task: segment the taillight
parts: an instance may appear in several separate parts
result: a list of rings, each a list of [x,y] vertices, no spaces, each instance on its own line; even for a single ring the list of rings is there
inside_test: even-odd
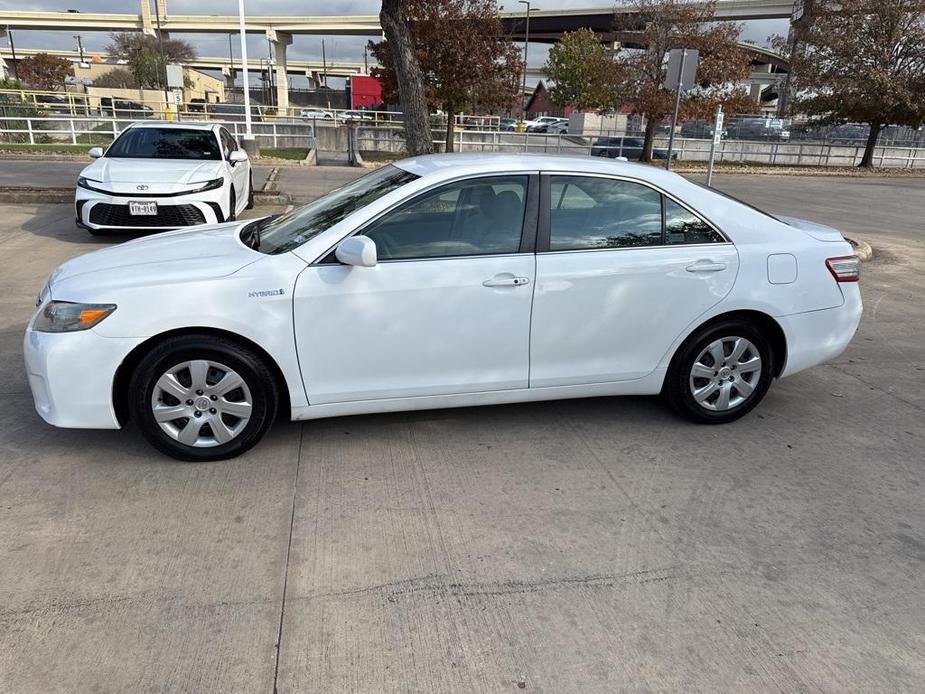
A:
[[[837,282],[855,282],[859,281],[860,260],[856,255],[848,256],[828,258],[825,262],[826,266]]]

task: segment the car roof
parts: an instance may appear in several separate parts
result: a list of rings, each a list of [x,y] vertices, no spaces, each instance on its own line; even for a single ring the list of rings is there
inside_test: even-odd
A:
[[[472,153],[451,153],[418,156],[395,162],[395,166],[416,175],[438,179],[453,178],[459,175],[471,175],[503,173],[514,171],[554,171],[576,173],[598,173],[627,176],[659,184],[670,184],[678,181],[679,175],[652,166],[597,157],[539,154]]]
[[[212,130],[220,126],[214,123],[194,122],[158,121],[145,121],[134,123],[128,127],[133,129],[138,128],[158,128],[208,130]]]

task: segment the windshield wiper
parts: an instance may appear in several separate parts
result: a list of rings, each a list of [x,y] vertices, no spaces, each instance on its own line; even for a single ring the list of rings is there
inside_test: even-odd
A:
[[[240,234],[242,242],[255,250],[259,251],[261,240],[261,231],[267,226],[280,215],[279,214],[256,220],[250,223],[243,228]]]

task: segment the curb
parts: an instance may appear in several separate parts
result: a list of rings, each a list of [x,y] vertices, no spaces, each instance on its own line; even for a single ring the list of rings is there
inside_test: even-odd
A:
[[[870,261],[874,255],[874,251],[870,244],[863,240],[845,237],[848,242],[850,243],[859,259],[863,262]]]
[[[73,203],[75,196],[75,188],[40,188],[7,186],[0,189],[0,203],[25,204],[35,203],[42,204],[50,204]],[[258,190],[253,192],[256,205],[290,204],[291,199],[288,194],[275,191]]]

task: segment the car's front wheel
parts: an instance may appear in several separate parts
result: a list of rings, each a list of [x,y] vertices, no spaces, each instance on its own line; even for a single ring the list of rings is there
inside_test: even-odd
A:
[[[714,424],[730,422],[746,414],[760,402],[770,387],[774,365],[774,357],[769,340],[751,323],[739,320],[731,320],[706,327],[687,340],[673,358],[666,377],[664,392],[670,402],[677,411],[693,421]]]
[[[246,209],[250,209],[254,208],[255,198],[253,182],[253,176],[252,171],[249,173],[248,186],[248,200],[247,204]]]
[[[129,382],[129,400],[131,415],[143,435],[155,448],[176,459],[190,461],[210,461],[234,457],[250,449],[263,437],[275,418],[279,397],[275,378],[261,356],[245,346],[224,338],[202,335],[172,337],[158,345],[141,359]]]
[[[225,221],[236,221],[236,198],[233,185],[232,183],[230,190],[229,199],[229,208],[227,216]]]

